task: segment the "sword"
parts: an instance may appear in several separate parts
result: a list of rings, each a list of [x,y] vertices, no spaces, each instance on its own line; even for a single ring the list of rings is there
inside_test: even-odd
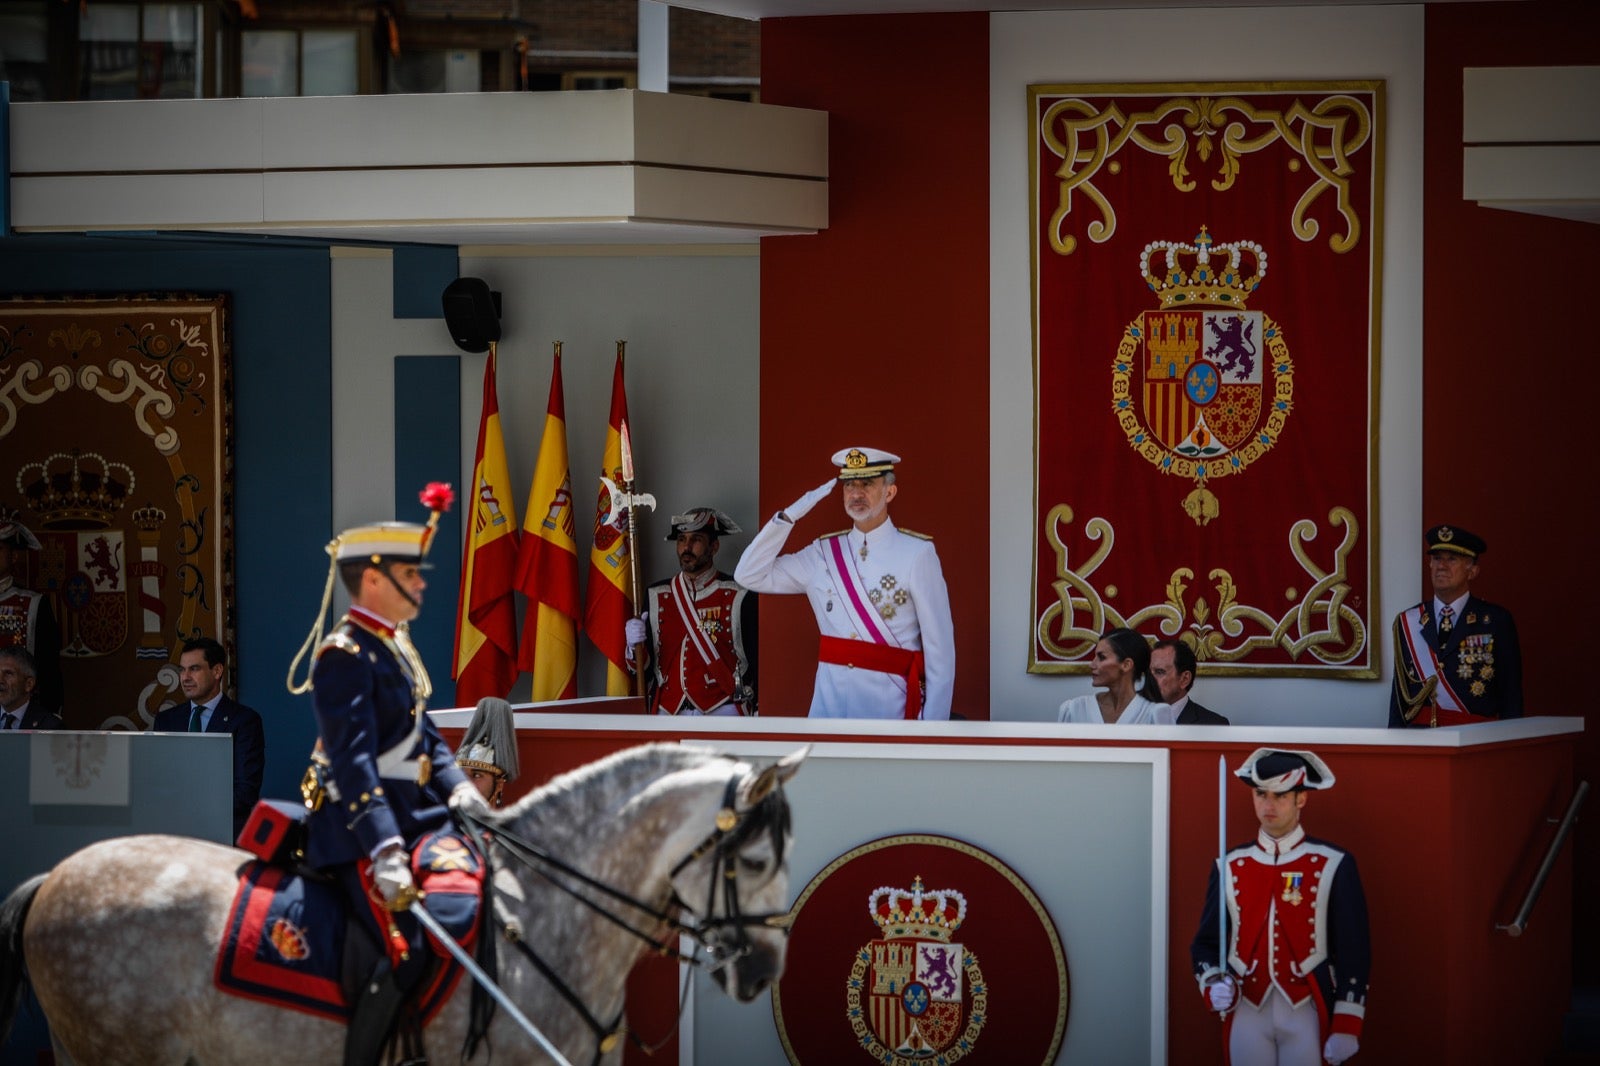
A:
[[[485,973],[477,963],[439,924],[437,920],[420,905],[413,905],[408,910],[429,935],[442,946],[467,972],[552,1059],[559,1066],[571,1066],[570,1062],[523,1013],[500,987]]]
[[[1219,755],[1218,828],[1218,860],[1217,873],[1218,903],[1217,924],[1220,980],[1231,980],[1232,976],[1227,963],[1228,951],[1226,928],[1227,833],[1226,822],[1228,773],[1226,755]],[[1219,1018],[1225,1018],[1227,1011],[1219,1013]]]

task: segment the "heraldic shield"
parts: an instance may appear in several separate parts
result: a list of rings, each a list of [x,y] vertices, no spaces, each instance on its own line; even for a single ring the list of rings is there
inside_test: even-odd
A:
[[[927,892],[918,876],[909,890],[879,887],[869,898],[869,910],[885,937],[870,942],[858,954],[847,984],[847,1001],[853,1018],[865,1022],[884,1049],[911,1061],[931,1058],[960,1044],[961,1051],[974,1047],[987,1013],[988,993],[976,957],[950,938],[966,916],[967,900],[953,888]]]
[[[1217,246],[1203,225],[1192,243],[1156,241],[1144,248],[1140,269],[1161,307],[1140,313],[1126,328],[1113,365],[1113,407],[1131,446],[1163,472],[1196,480],[1183,506],[1197,524],[1205,525],[1220,512],[1217,498],[1205,485],[1211,479],[1240,472],[1274,446],[1292,410],[1293,366],[1281,328],[1267,315],[1244,306],[1266,274],[1266,251],[1248,239]]]
[[[787,964],[772,993],[774,1019],[786,1056],[796,1066],[861,1063],[883,1066],[1044,1066],[1055,1061],[1065,1033],[1069,994],[1065,953],[1049,911],[1016,872],[977,845],[943,836],[910,833],[867,842],[834,859],[812,879],[795,904]],[[876,935],[862,942],[875,925]]]

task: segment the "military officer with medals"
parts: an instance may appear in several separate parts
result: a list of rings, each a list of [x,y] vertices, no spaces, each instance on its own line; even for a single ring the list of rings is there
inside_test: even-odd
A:
[[[450,868],[430,868],[430,854],[451,853],[457,870],[468,847],[450,828],[450,810],[489,811],[484,798],[457,765],[426,712],[432,684],[407,627],[419,613],[426,582],[421,571],[438,516],[451,502],[449,486],[433,483],[422,497],[434,513],[428,524],[385,522],[348,529],[327,546],[332,562],[318,621],[290,670],[291,693],[311,692],[319,735],[302,788],[309,810],[306,864],[329,872],[343,885],[360,918],[385,946],[387,956],[361,987],[347,1033],[345,1066],[376,1063],[408,993],[427,975],[429,953],[422,950],[421,928],[401,912],[425,893],[434,872],[449,877]],[[324,640],[322,630],[335,571],[349,594],[351,605]],[[434,913],[459,938],[474,928],[458,914]],[[315,643],[316,650],[306,683],[292,684],[301,659]],[[413,875],[413,849],[417,849],[418,876]]]
[[[761,593],[806,594],[820,629],[819,662],[809,714],[813,717],[893,718],[941,720],[950,718],[956,662],[948,591],[935,547],[928,536],[895,527],[887,508],[898,492],[894,468],[900,457],[879,449],[856,447],[838,451],[831,459],[838,473],[769,520],[745,551],[734,573],[740,584]],[[852,528],[820,538],[797,552],[779,555],[796,523],[838,485]]]
[[[1439,525],[1426,531],[1427,565],[1434,596],[1398,614],[1394,623],[1395,671],[1391,692],[1389,726],[1394,727],[1450,726],[1519,717],[1523,715],[1521,654],[1515,621],[1508,609],[1471,595],[1469,586],[1479,572],[1479,559],[1486,550],[1484,539],[1457,526]]]
[[[750,716],[756,715],[757,596],[714,565],[722,536],[742,532],[730,516],[709,507],[699,507],[673,517],[667,539],[676,543],[680,570],[674,577],[648,586],[644,617],[627,621],[626,638],[630,649],[645,643],[651,652],[646,692],[649,709],[659,714]]]
[[[1225,1015],[1224,1040],[1231,1066],[1316,1066],[1343,1063],[1358,1052],[1363,1028],[1371,958],[1366,903],[1354,856],[1333,844],[1307,836],[1300,819],[1310,791],[1331,789],[1336,779],[1326,763],[1312,752],[1259,748],[1234,773],[1251,788],[1259,829],[1255,841],[1233,847],[1218,862],[1227,868],[1226,885],[1219,885],[1217,864],[1212,867],[1199,928],[1190,946],[1194,971],[1209,1008]]]

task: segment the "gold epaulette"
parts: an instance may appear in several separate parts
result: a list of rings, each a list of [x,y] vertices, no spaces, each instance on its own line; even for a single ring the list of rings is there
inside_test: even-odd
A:
[[[341,629],[337,629],[325,637],[318,649],[317,655],[318,659],[323,653],[331,648],[336,648],[352,655],[359,655],[361,650],[357,642],[348,634]]]
[[[933,538],[929,535],[903,527],[896,527],[901,532],[915,538],[931,542]]]
[[[845,529],[822,536],[819,540],[827,540],[845,536],[851,531],[849,529]]]

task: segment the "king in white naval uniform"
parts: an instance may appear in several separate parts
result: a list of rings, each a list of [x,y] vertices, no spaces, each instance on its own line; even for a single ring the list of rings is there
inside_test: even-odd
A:
[[[900,457],[878,449],[850,447],[832,456],[839,473],[769,520],[744,553],[734,573],[738,583],[760,593],[807,594],[820,630],[819,662],[809,715],[818,717],[949,719],[951,711],[955,658],[948,592],[935,547],[928,537],[895,527],[887,510],[897,491],[893,466]],[[797,553],[779,555],[796,522],[833,490],[840,484],[846,511],[854,523],[851,529],[817,539]]]

